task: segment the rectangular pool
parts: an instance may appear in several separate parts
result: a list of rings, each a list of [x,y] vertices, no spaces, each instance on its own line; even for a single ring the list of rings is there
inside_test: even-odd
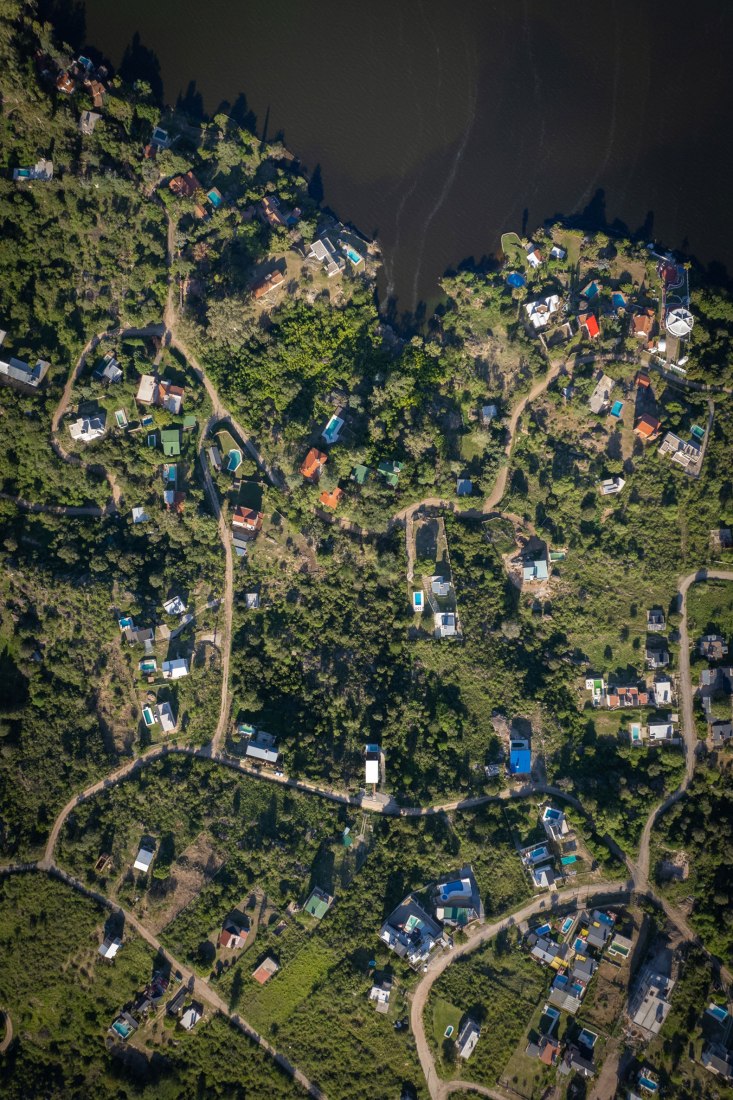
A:
[[[577,855],[569,855],[561,858],[561,865],[571,865],[577,861]]]
[[[617,418],[620,418],[623,408],[623,402],[617,399],[614,403],[611,409],[611,415]]]
[[[566,935],[572,927],[574,922],[574,917],[566,917],[561,927],[561,931],[563,935]]]

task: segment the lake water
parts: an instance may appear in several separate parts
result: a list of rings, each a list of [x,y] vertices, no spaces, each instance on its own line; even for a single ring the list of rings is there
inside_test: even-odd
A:
[[[530,229],[553,215],[585,214],[595,226],[617,222],[671,247],[684,248],[706,265],[717,261],[733,269],[733,228],[728,199],[733,153],[727,116],[733,99],[733,3],[721,0],[598,3],[591,0],[465,0],[461,4],[423,0],[280,0],[124,0],[87,0],[85,37],[118,64],[138,33],[138,62],[150,50],[168,103],[182,96],[212,115],[223,102],[254,113],[259,133],[279,134],[310,172],[318,170],[326,205],[381,243],[385,261],[382,297],[395,297],[401,312],[437,301],[439,277],[447,268],[497,252],[502,231]]]

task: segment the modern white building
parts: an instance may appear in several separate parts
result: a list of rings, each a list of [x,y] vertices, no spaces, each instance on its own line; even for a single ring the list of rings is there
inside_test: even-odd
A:
[[[154,852],[141,846],[138,852],[133,865],[134,869],[142,872],[147,873],[151,865],[154,858]]]

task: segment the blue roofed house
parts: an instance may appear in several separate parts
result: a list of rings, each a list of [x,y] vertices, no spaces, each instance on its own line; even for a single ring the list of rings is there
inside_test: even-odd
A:
[[[513,739],[510,743],[510,748],[509,771],[511,776],[528,776],[531,772],[531,751],[528,739]]]

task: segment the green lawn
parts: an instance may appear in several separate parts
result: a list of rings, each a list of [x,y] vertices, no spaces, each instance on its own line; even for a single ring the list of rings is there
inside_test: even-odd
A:
[[[449,1026],[453,1026],[452,1040],[456,1040],[461,1019],[463,1014],[461,1009],[441,998],[437,997],[433,1005],[433,1033],[437,1046],[441,1047],[445,1038],[445,1032]]]
[[[717,580],[692,584],[687,596],[688,628],[691,640],[695,641],[702,635],[708,633],[721,634],[729,644],[733,638],[733,583]]]

